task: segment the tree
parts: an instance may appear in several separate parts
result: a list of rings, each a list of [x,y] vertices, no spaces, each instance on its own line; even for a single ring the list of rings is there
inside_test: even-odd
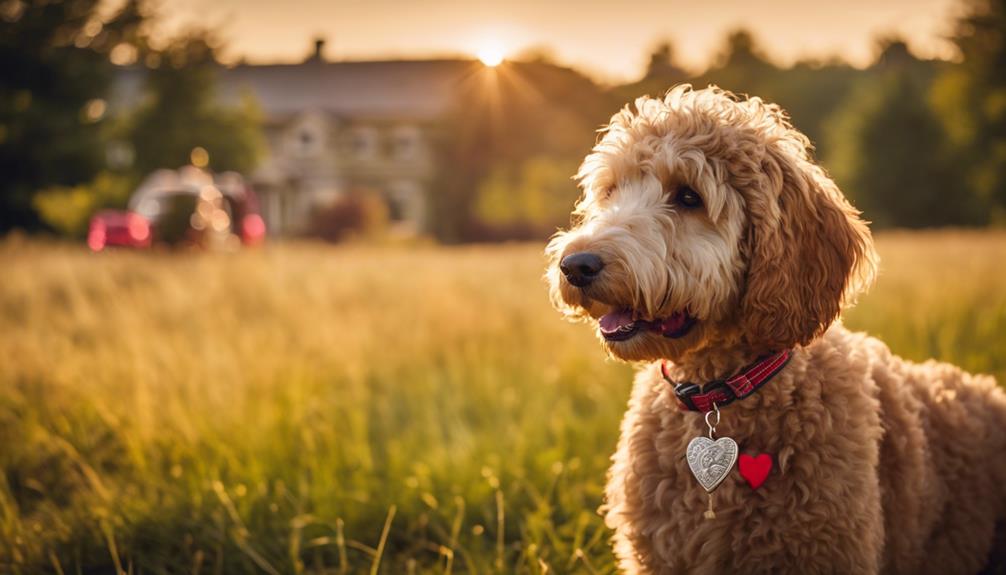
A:
[[[215,59],[213,38],[206,32],[194,31],[173,41],[168,48],[156,54],[151,60],[158,64],[147,71],[144,102],[127,121],[126,131],[135,153],[134,169],[142,175],[159,168],[175,168],[189,163],[194,149],[201,148],[208,152],[208,166],[217,171],[230,170],[246,172],[255,166],[264,148],[264,140],[261,130],[261,114],[254,100],[247,95],[237,107],[226,107],[217,103],[215,93],[217,64]]]
[[[645,76],[646,79],[657,78],[671,86],[681,82],[687,78],[687,73],[675,61],[673,44],[669,41],[664,41],[657,45],[653,52],[651,53]]]
[[[714,65],[704,75],[707,80],[731,91],[771,98],[772,81],[778,70],[763,53],[754,36],[748,30],[740,29],[728,34],[724,46],[714,60]]]
[[[909,65],[891,65],[888,59],[883,71],[863,80],[829,124],[829,153],[826,162],[837,182],[868,219],[881,226],[919,227],[973,222],[975,207],[969,196],[957,188],[944,143],[946,139],[941,123],[928,105],[926,98],[927,87]]]
[[[0,199],[0,233],[15,227],[38,229],[42,224],[33,206],[33,198],[41,189],[52,186],[76,186],[94,178],[104,164],[101,130],[105,121],[106,96],[111,85],[114,69],[109,56],[131,51],[145,20],[141,3],[129,1],[111,18],[103,22],[99,16],[99,0],[65,0],[60,2],[30,1],[0,3],[0,68],[3,72],[0,88]]]
[[[940,113],[949,136],[955,147],[954,161],[966,170],[966,179],[961,183],[989,208],[993,219],[1001,222],[1006,220],[1006,0],[970,0],[968,13],[959,20],[953,39],[963,57],[962,63],[944,71],[937,79],[932,90],[933,105]]]
[[[675,52],[671,40],[666,40],[656,45],[650,54],[646,70],[642,78],[635,82],[628,84],[614,87],[610,93],[612,102],[611,110],[617,109],[618,106],[644,95],[649,95],[655,97],[661,97],[672,87],[688,80],[690,76],[688,72],[680,67],[675,60]]]

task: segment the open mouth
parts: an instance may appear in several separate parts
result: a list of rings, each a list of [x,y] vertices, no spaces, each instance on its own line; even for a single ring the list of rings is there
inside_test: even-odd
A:
[[[601,335],[606,341],[617,342],[628,340],[645,331],[656,332],[665,337],[675,339],[685,336],[696,321],[687,311],[674,312],[671,316],[664,318],[656,318],[652,320],[636,319],[636,313],[630,309],[624,309],[606,314],[599,319],[599,327]]]

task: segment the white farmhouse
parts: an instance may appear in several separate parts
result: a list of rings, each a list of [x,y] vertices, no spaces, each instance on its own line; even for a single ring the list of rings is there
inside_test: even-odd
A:
[[[323,58],[324,41],[317,40],[314,53],[301,64],[240,64],[218,70],[218,91],[224,102],[237,102],[242,94],[251,93],[263,110],[268,153],[254,173],[246,175],[260,198],[263,217],[271,235],[292,235],[309,231],[313,214],[346,193],[375,194],[386,202],[393,230],[408,235],[428,230],[428,198],[438,169],[436,147],[445,119],[460,91],[459,86],[481,66],[470,60],[331,62]],[[119,83],[120,101],[125,104],[138,97],[142,78],[139,74],[125,74]]]

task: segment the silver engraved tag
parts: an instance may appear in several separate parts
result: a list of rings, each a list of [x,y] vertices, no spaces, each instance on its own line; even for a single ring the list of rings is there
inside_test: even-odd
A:
[[[732,438],[724,437],[714,440],[704,437],[696,437],[689,442],[687,449],[686,458],[691,471],[703,488],[710,493],[726,478],[738,458],[738,446]]]

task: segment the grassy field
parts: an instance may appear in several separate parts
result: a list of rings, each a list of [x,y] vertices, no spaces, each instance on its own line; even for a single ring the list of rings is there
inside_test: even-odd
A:
[[[78,247],[6,241],[0,253],[0,573],[288,573],[613,572],[607,532],[595,511],[629,387],[630,368],[606,361],[588,329],[563,323],[547,304],[539,246],[456,248],[338,248],[294,244],[238,254],[87,253]],[[882,337],[899,353],[918,360],[934,356],[1006,379],[1006,233],[887,234],[878,238],[884,269],[878,285],[845,320]]]

